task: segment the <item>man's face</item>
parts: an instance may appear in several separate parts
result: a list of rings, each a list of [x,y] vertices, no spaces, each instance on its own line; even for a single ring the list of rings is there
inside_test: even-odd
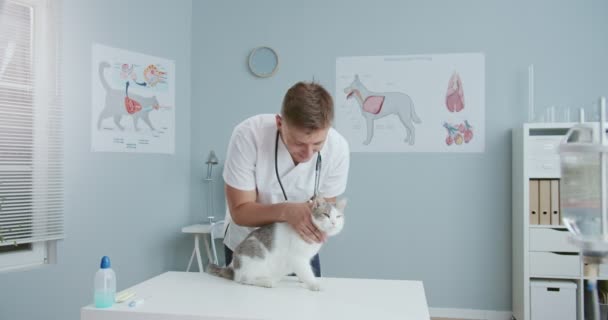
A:
[[[326,140],[329,128],[314,130],[302,129],[294,126],[290,126],[278,115],[276,116],[277,126],[281,133],[282,139],[295,163],[301,163],[309,161],[313,156],[317,152],[322,148]]]

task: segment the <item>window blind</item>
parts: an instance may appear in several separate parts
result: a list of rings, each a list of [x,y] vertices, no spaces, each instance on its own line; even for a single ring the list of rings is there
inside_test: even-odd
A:
[[[60,27],[58,13],[59,2],[55,0],[5,0],[0,9],[0,246],[20,244],[59,239],[64,237],[63,190],[62,104],[60,66]]]

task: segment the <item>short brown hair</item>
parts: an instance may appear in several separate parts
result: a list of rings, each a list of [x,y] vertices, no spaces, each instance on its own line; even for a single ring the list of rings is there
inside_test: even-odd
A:
[[[281,115],[288,124],[303,129],[315,130],[328,128],[332,124],[334,116],[334,107],[332,98],[328,91],[319,84],[312,82],[298,82],[289,89],[284,97],[281,111]]]

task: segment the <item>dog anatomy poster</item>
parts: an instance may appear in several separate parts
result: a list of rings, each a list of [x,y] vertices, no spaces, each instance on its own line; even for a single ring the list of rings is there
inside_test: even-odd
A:
[[[479,53],[426,55],[349,57],[339,57],[336,62],[336,92],[335,96],[336,116],[336,129],[347,138],[352,152],[484,152],[485,142],[485,56]]]
[[[94,44],[92,50],[92,150],[99,152],[129,152],[173,154],[175,146],[175,68],[174,61],[110,47]]]

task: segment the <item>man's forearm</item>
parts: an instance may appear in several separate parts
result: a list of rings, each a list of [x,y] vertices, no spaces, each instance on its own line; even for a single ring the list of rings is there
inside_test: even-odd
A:
[[[257,227],[276,222],[286,222],[286,213],[289,203],[267,204],[261,204],[253,202],[247,202],[249,203],[244,203],[231,209],[232,218],[235,223],[242,226],[251,227]]]

